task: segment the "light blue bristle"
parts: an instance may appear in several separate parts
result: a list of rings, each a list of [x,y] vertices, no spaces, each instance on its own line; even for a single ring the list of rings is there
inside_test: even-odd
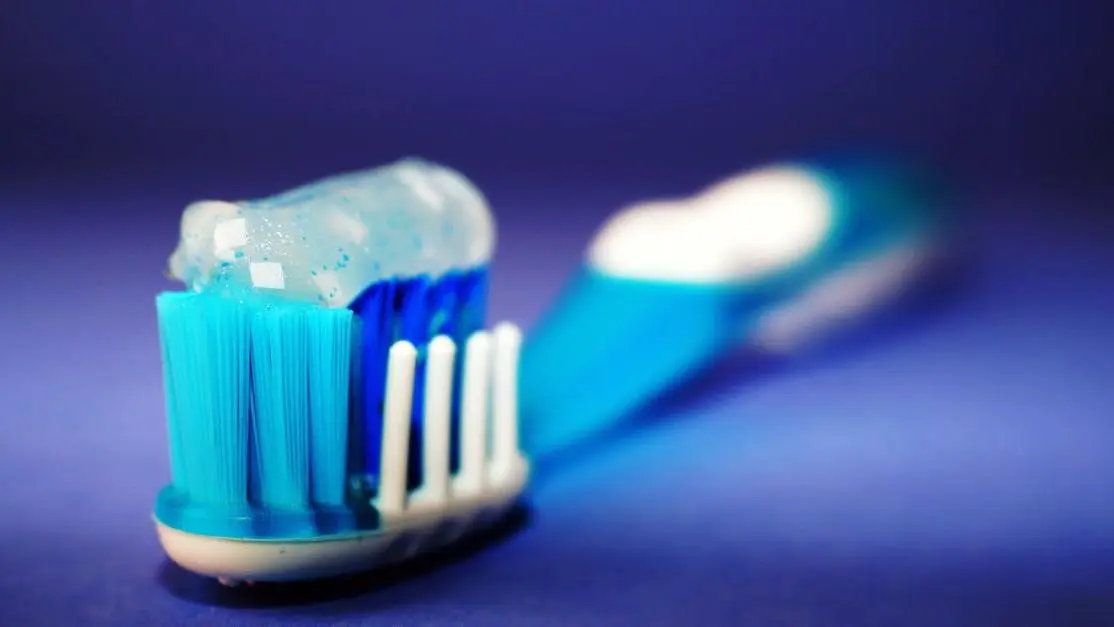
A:
[[[252,316],[251,327],[253,398],[252,410],[253,452],[252,500],[261,505],[286,509],[303,509],[309,504],[309,429],[308,359],[309,335],[308,310],[304,307],[275,305],[258,311]]]
[[[163,368],[170,464],[172,485],[184,493],[188,485],[182,448],[181,423],[177,408],[177,399],[174,393],[174,372],[167,341],[160,341]],[[172,326],[163,311],[175,307],[174,301],[189,295],[182,293],[167,293],[159,296],[156,301],[158,323],[160,338],[165,338],[173,335]]]
[[[346,499],[352,403],[350,387],[360,323],[350,309],[326,309],[272,301],[244,302],[208,294],[166,293],[157,298],[165,375],[172,483],[160,496],[155,510],[160,520],[199,534],[236,537],[309,537],[348,530],[355,523]]]
[[[364,456],[363,442],[365,438],[364,415],[363,357],[362,352],[365,331],[362,319],[353,312],[349,361],[350,365],[349,406],[346,476],[348,483],[345,491],[354,495],[367,495],[363,480]]]
[[[308,332],[310,339],[308,363],[310,434],[311,498],[316,505],[343,507],[346,487],[349,405],[350,368],[352,347],[353,312],[346,309],[324,309],[307,316]]]
[[[247,505],[250,378],[249,340],[250,324],[246,310],[238,304],[215,297],[193,294],[162,294],[156,300],[163,348],[172,466],[175,484],[185,492],[193,503],[213,506],[236,507]]]

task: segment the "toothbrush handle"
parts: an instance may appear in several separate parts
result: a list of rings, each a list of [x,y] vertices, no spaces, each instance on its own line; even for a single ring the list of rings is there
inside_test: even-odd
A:
[[[628,279],[586,269],[559,298],[557,305],[527,338],[522,351],[520,390],[524,446],[532,456],[541,456],[608,430],[727,351],[745,345],[776,352],[797,351],[816,338],[828,323],[863,317],[870,308],[921,274],[919,246],[935,244],[937,196],[919,184],[919,173],[876,161],[810,165],[832,193],[833,221],[826,240],[795,265],[744,284],[697,284]]]
[[[734,295],[720,286],[663,285],[606,276],[587,270],[571,284],[571,292],[527,338],[521,354],[520,397],[524,448],[532,456],[541,456],[606,430],[661,392],[707,363],[731,345],[739,323],[736,308],[729,306]]]

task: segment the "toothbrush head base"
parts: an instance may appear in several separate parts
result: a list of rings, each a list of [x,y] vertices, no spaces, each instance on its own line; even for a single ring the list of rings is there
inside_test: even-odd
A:
[[[207,536],[174,529],[155,518],[158,537],[167,556],[180,567],[201,576],[218,579],[223,585],[235,585],[241,582],[293,582],[341,576],[378,569],[437,549],[498,522],[518,503],[527,479],[524,469],[499,489],[487,489],[480,495],[453,501],[447,510],[425,512],[418,508],[393,520],[386,518],[381,529],[313,538],[273,539],[250,539]]]

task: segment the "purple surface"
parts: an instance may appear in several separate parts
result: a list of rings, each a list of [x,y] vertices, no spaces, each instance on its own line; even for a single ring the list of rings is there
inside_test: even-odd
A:
[[[1114,283],[1111,221],[1100,213],[1114,198],[1108,189],[1086,193],[1001,187],[967,198],[981,250],[966,289],[929,313],[908,319],[891,334],[822,358],[775,369],[726,364],[635,432],[547,460],[533,492],[530,512],[487,542],[377,575],[307,587],[228,592],[166,564],[148,516],[155,492],[168,478],[153,295],[167,286],[159,272],[173,243],[178,211],[193,196],[264,193],[291,181],[164,180],[138,187],[127,173],[120,177],[10,188],[0,202],[32,216],[16,223],[7,211],[0,231],[3,430],[0,440],[0,473],[5,485],[0,527],[0,624],[18,626],[66,624],[535,625],[1082,625],[1114,622],[1114,455],[1112,307]],[[493,178],[482,182],[496,207],[502,230],[491,305],[494,316],[529,324],[554,294],[603,213],[630,197],[686,189],[691,180],[631,184],[568,180],[562,183]],[[61,221],[80,206],[81,216]]]

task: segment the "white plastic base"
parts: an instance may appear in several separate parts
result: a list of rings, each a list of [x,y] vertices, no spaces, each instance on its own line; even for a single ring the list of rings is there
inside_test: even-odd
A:
[[[322,578],[372,570],[435,550],[496,521],[510,509],[522,492],[528,476],[528,466],[523,462],[492,475],[490,484],[470,494],[455,494],[447,502],[422,504],[419,493],[415,495],[415,507],[384,517],[380,529],[359,534],[301,540],[261,540],[212,537],[183,532],[156,521],[158,536],[167,555],[182,568],[203,576],[216,578],[226,585],[235,585],[241,582],[284,582]]]

